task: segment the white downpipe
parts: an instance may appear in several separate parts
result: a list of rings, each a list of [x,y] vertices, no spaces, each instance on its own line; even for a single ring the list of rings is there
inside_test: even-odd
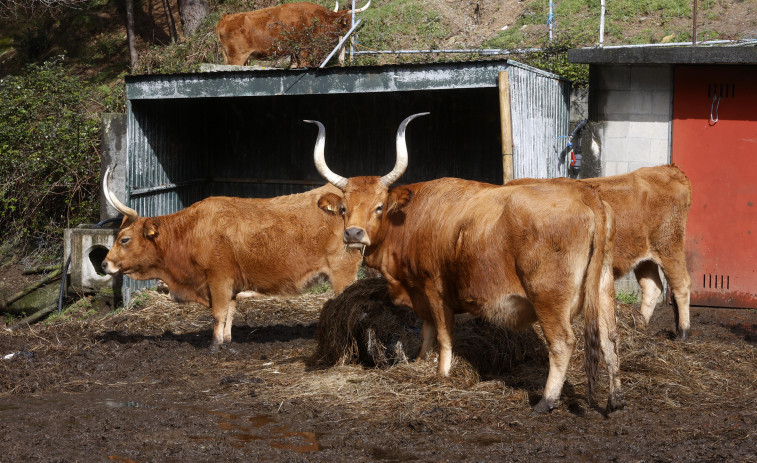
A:
[[[604,34],[605,12],[605,0],[601,0],[600,24],[599,35],[599,47],[603,47],[604,38]]]

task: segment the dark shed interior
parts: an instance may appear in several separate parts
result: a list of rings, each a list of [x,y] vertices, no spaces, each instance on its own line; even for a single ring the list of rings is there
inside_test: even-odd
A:
[[[401,121],[410,114],[429,111],[430,115],[413,121],[408,127],[406,136],[410,155],[408,170],[398,183],[409,183],[447,176],[452,176],[494,183],[502,183],[502,173],[498,97],[496,87],[428,92],[388,92],[384,93],[158,100],[133,101],[131,107],[139,124],[145,131],[154,159],[168,175],[184,206],[210,195],[265,197],[298,192],[325,182],[316,171],[312,158],[318,126],[302,122],[306,119],[321,121],[326,127],[326,158],[331,169],[343,176],[382,175],[390,171],[394,165],[396,131]],[[150,193],[137,188],[131,192],[133,196]]]

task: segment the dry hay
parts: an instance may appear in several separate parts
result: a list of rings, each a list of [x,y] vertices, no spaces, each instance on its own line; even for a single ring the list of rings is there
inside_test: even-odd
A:
[[[213,319],[208,309],[198,304],[176,304],[163,295],[151,292],[141,306],[134,306],[102,318],[64,319],[5,334],[7,346],[18,346],[34,353],[36,359],[68,359],[78,364],[99,351],[115,353],[148,348],[147,344],[167,346],[178,337],[195,345],[198,355],[187,354],[183,367],[175,372],[190,384],[196,371],[217,371],[219,378],[237,378],[237,382],[222,383],[216,397],[244,401],[252,389],[260,400],[281,404],[337,402],[346,410],[372,420],[389,419],[389,415],[403,413],[431,429],[438,418],[434,413],[420,416],[415,411],[432,411],[443,405],[451,421],[474,415],[486,416],[512,410],[527,410],[543,389],[548,370],[548,359],[540,327],[519,334],[499,329],[469,315],[457,316],[451,377],[439,378],[432,362],[405,362],[416,356],[420,346],[420,322],[412,311],[390,305],[385,281],[368,278],[354,284],[337,298],[331,293],[282,298],[262,298],[239,301],[235,321],[235,340],[257,354],[208,356],[203,349],[209,345]],[[653,329],[646,328],[633,306],[618,303],[621,378],[628,406],[649,409],[679,408],[696,410],[728,403],[753,412],[757,398],[757,348],[723,328],[702,325],[692,318],[694,334],[686,343],[670,339],[667,320]],[[37,360],[18,370],[28,362],[0,362],[0,391],[15,394],[43,391],[53,386],[79,392],[121,379],[103,376],[98,380],[44,367]],[[583,368],[582,322],[579,316],[574,325],[577,341],[563,395],[570,402],[583,404],[586,380]],[[316,329],[316,341],[299,333],[295,345],[258,344],[262,330],[275,326],[301,325]],[[596,400],[603,402],[607,380],[602,379]],[[311,356],[329,367],[312,368]],[[28,376],[10,382],[11,374]],[[143,380],[154,381],[149,370]],[[671,308],[660,307],[660,316]]]
[[[421,322],[410,309],[392,306],[385,281],[381,279],[366,279],[355,283],[339,296],[326,302],[321,312],[316,335],[317,347],[313,358],[322,365],[378,367],[370,374],[391,382],[393,391],[411,395],[415,389],[433,387],[438,395],[461,394],[492,387],[486,377],[503,379],[505,388],[516,402],[522,398],[522,393],[541,392],[548,372],[548,354],[542,332],[538,325],[521,333],[500,328],[478,318],[465,314],[456,317],[451,378],[438,378],[435,367],[427,362],[406,362],[416,357],[420,349]],[[629,403],[648,401],[666,406],[679,407],[714,406],[725,401],[753,403],[757,400],[757,372],[755,368],[755,346],[732,340],[693,339],[685,342],[671,339],[667,331],[650,332],[635,306],[618,303],[616,313],[620,340],[619,349],[622,387]],[[573,392],[563,392],[575,398],[585,395],[583,323],[580,315],[573,324],[577,340],[565,386]],[[603,363],[598,370],[602,376],[595,399],[601,403],[606,395],[608,382]],[[388,386],[375,378],[377,388]],[[668,306],[657,310],[671,310]]]
[[[359,363],[366,366],[384,368],[406,362],[417,357],[420,350],[422,321],[408,308],[395,306],[391,303],[386,281],[381,278],[371,278],[358,281],[349,287],[340,295],[326,302],[320,314],[317,332],[317,350],[314,356],[317,362],[327,365]],[[471,382],[477,381],[479,376],[499,376],[513,370],[516,366],[525,362],[546,363],[548,358],[544,342],[532,329],[516,332],[501,328],[478,318],[468,315],[461,315],[456,318],[453,348],[455,368],[458,374],[471,377]]]
[[[662,402],[667,406],[678,408],[716,407],[724,403],[744,403],[746,409],[754,411],[757,400],[757,349],[745,340],[738,340],[736,336],[729,336],[724,339],[713,339],[713,333],[700,337],[695,335],[686,341],[672,339],[672,333],[666,331],[654,332],[647,328],[635,306],[617,303],[616,315],[620,337],[619,355],[621,379],[627,396],[632,400],[650,400]],[[693,331],[697,331],[696,318],[692,322]],[[656,310],[671,310],[671,307],[661,307]],[[710,327],[707,331],[715,331]]]

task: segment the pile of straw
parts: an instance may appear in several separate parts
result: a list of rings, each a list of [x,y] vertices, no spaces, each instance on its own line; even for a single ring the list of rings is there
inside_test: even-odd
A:
[[[391,303],[386,280],[379,278],[362,279],[349,287],[343,293],[325,303],[320,315],[316,337],[317,347],[315,358],[319,363],[330,365],[359,364],[369,367],[384,368],[414,359],[420,351],[422,321],[408,308],[395,306]],[[457,315],[453,347],[456,363],[474,375],[498,376],[506,373],[525,362],[547,365],[548,357],[545,344],[533,329],[515,332],[502,328],[470,315]]]

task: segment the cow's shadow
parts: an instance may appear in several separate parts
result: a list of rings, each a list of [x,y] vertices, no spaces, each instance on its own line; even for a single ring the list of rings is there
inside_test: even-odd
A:
[[[308,324],[299,324],[291,325],[281,324],[261,326],[232,326],[232,344],[253,344],[286,343],[301,340],[313,339],[316,331],[316,322]],[[210,349],[213,333],[211,324],[208,329],[185,332],[179,334],[168,331],[152,335],[114,330],[106,331],[95,338],[100,342],[115,342],[126,345],[147,342],[159,344],[166,342],[176,342],[188,344],[198,349]]]

